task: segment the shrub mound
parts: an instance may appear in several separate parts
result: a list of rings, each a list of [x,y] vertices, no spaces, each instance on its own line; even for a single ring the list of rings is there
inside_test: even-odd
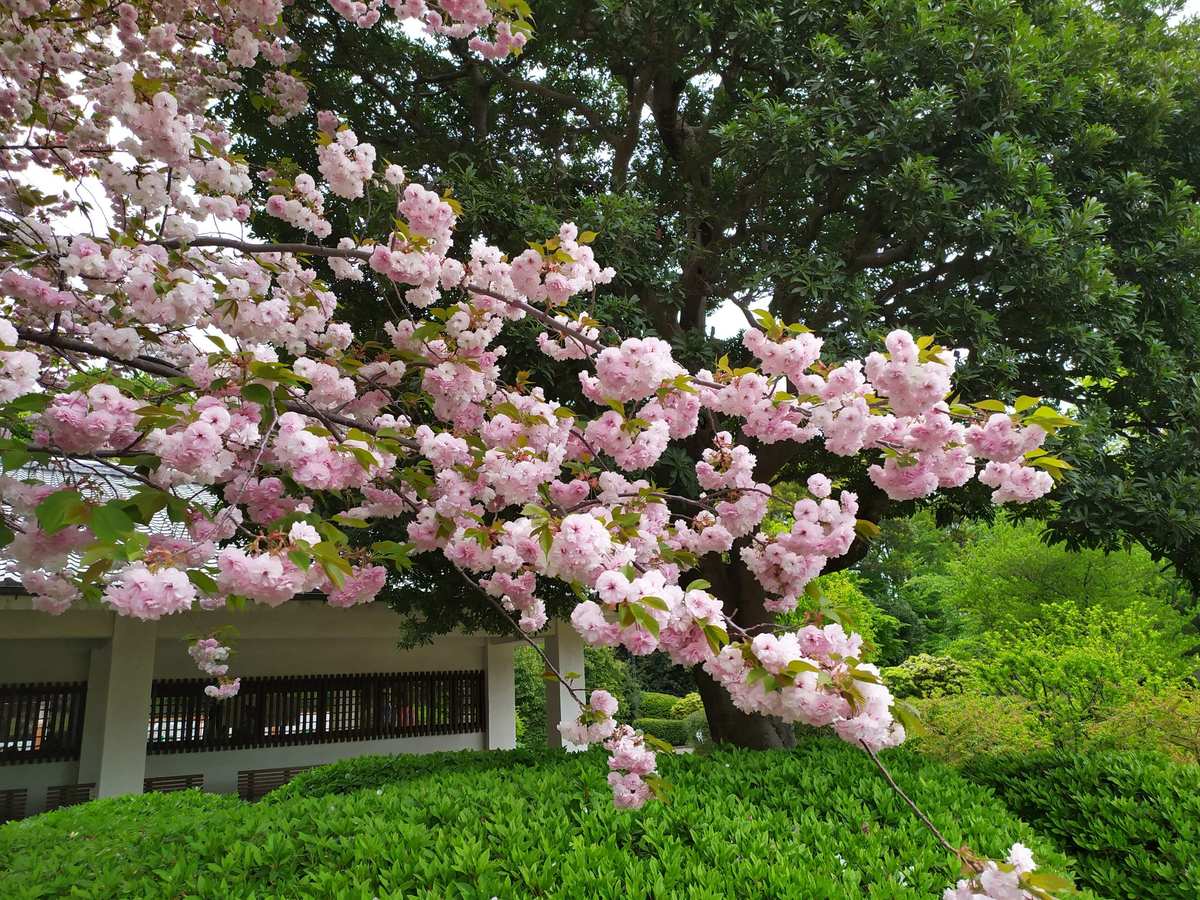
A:
[[[865,755],[835,741],[792,752],[719,751],[705,756],[662,756],[661,769],[672,784],[670,800],[633,813],[612,808],[602,753],[552,754],[528,765],[463,767],[463,756],[449,755],[422,775],[406,761],[397,781],[374,787],[385,767],[376,759],[341,763],[330,782],[317,770],[269,803],[249,805],[232,798],[189,792],[101,800],[0,827],[0,897],[11,900],[47,897],[457,897],[904,898],[929,898],[954,881],[958,869],[874,771]],[[904,751],[886,753],[900,782],[926,809],[951,842],[968,841],[982,852],[1000,855],[1016,840],[1028,843],[1048,867],[1062,872],[1066,859],[1005,810],[999,801],[949,768]],[[352,793],[306,797],[297,792],[356,784],[366,787]]]
[[[654,719],[664,719],[671,718],[671,712],[675,704],[683,698],[664,693],[649,691],[642,691],[638,711],[640,717]]]
[[[1079,754],[1056,753],[975,759],[963,770],[971,779],[994,788],[1012,812],[1031,824],[1077,860],[1078,882],[1106,897],[1193,900],[1200,896],[1200,767],[1179,764],[1153,752],[1108,751]]]
[[[684,720],[669,718],[640,718],[633,721],[634,727],[674,746],[683,746],[689,742],[689,732],[688,723]]]
[[[672,706],[671,713],[671,717],[677,719],[685,719],[695,713],[704,709],[702,700],[698,692],[691,692],[679,700]]]
[[[520,771],[544,765],[562,758],[562,751],[543,746],[510,750],[474,751],[453,751],[419,754],[361,756],[313,768],[299,774],[288,783],[266,795],[261,803],[277,803],[295,798],[348,794],[357,791],[404,783],[412,779],[440,772],[480,772],[499,768]]]

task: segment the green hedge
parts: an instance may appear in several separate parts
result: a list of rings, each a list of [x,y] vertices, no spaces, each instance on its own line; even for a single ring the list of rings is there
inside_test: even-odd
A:
[[[686,719],[694,713],[698,711],[703,711],[703,702],[698,692],[691,692],[673,704],[671,711],[671,717],[677,719]]]
[[[358,757],[314,768],[301,773],[287,784],[269,793],[261,802],[276,803],[295,798],[347,794],[360,790],[377,788],[401,783],[433,773],[450,771],[467,772],[485,771],[498,768],[522,770],[536,767],[562,756],[562,751],[543,746],[510,750],[441,752],[426,754],[382,755]]]
[[[671,718],[672,708],[681,698],[668,694],[650,691],[643,691],[640,699],[639,716],[643,718],[656,719],[664,719]]]
[[[1011,811],[1053,839],[1077,860],[1079,881],[1105,897],[1193,900],[1200,896],[1200,767],[1181,765],[1155,753],[1110,751],[1079,754],[1054,753],[1008,757],[977,758],[963,769],[969,778],[993,787]]]
[[[398,782],[370,788],[381,767],[378,761],[339,764],[335,785],[368,785],[350,794],[276,798],[272,803],[244,804],[234,798],[189,792],[106,799],[0,826],[0,897],[11,900],[69,896],[85,898],[436,898],[802,898],[916,900],[938,895],[957,875],[957,867],[874,771],[865,755],[837,742],[813,744],[803,752],[715,752],[710,755],[662,755],[659,766],[672,785],[670,800],[633,813],[612,808],[603,752],[546,755],[537,765],[463,769],[463,756],[445,756],[443,768],[420,775],[407,763]],[[968,842],[982,852],[998,856],[1017,840],[1028,843],[1049,868],[1061,870],[1066,860],[1002,807],[1000,802],[950,769],[901,750],[887,753],[899,782],[924,806],[952,843]],[[300,784],[323,789],[320,771]]]
[[[633,721],[633,727],[668,743],[674,746],[682,746],[689,743],[689,734],[687,721],[667,718],[640,718]]]

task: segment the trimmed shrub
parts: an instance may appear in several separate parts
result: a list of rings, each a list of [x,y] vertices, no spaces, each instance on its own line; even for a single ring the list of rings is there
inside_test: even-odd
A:
[[[1009,809],[1075,856],[1079,883],[1108,898],[1156,898],[1160,900],[1194,900],[1200,893],[1200,767],[1178,764],[1154,752],[1098,752],[1079,754],[1053,753],[1022,757],[979,758],[963,769],[970,778],[994,788]]]
[[[313,768],[300,773],[288,783],[272,791],[263,799],[263,803],[280,802],[296,798],[348,794],[358,791],[402,783],[434,773],[450,771],[475,772],[496,769],[522,770],[537,767],[561,756],[563,751],[543,745],[539,747],[484,751],[453,751],[422,754],[378,755],[357,757]]]
[[[99,800],[0,827],[0,897],[11,900],[63,897],[184,897],[211,900],[233,897],[596,898],[822,898],[826,900],[924,900],[937,895],[958,876],[957,866],[874,771],[866,755],[838,742],[823,742],[799,752],[714,751],[711,755],[662,755],[659,766],[672,786],[669,800],[632,813],[611,807],[603,752],[551,754],[532,767],[462,770],[463,755],[445,755],[438,771],[342,796],[294,797],[256,805],[194,791]],[[986,791],[939,764],[901,750],[885,753],[900,785],[914,796],[953,845],[968,842],[983,854],[1002,855],[1015,840],[1029,844],[1045,868],[1062,872],[1067,861]],[[308,787],[317,788],[320,771],[314,771]]]
[[[665,719],[671,717],[673,707],[681,698],[668,694],[649,691],[642,691],[640,700],[639,715],[644,718],[661,718]]]
[[[688,725],[686,721],[672,718],[638,718],[633,723],[633,727],[641,730],[674,746],[682,746],[688,744],[689,740]]]
[[[670,717],[677,719],[686,719],[694,713],[703,710],[703,702],[698,692],[693,692],[686,695],[675,703],[671,708]]]
[[[895,696],[903,698],[908,697],[925,698],[962,693],[970,674],[968,667],[951,657],[920,654],[905,659],[901,664],[883,669],[881,674]]]

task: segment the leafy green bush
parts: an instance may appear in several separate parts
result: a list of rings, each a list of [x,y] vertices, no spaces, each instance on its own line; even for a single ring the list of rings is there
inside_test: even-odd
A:
[[[443,756],[441,769],[351,794],[284,798],[256,805],[194,791],[99,800],[0,827],[0,897],[10,900],[43,898],[178,897],[212,900],[234,897],[456,898],[827,898],[831,900],[927,900],[957,878],[957,866],[874,771],[865,755],[837,742],[823,742],[799,752],[716,751],[707,756],[663,754],[659,766],[672,785],[670,800],[633,813],[611,807],[603,753],[550,754],[533,767],[467,769],[460,754]],[[1046,868],[1063,872],[1067,861],[986,791],[939,764],[902,750],[885,753],[901,786],[912,793],[952,844],[967,842],[984,854],[1002,855],[1015,840],[1028,843]],[[322,773],[313,771],[308,786],[317,788]]]
[[[958,764],[978,755],[1027,753],[1045,749],[1049,746],[1049,740],[1029,702],[1019,697],[1003,697],[966,693],[914,700],[913,705],[917,710],[924,725],[923,732],[910,736],[911,747],[944,762]]]
[[[1175,632],[1165,632],[1150,610],[1136,605],[1116,612],[1101,607],[1081,608],[1071,602],[1044,605],[1045,616],[1041,621],[1017,627],[1008,632],[990,632],[957,649],[974,657],[971,664],[977,681],[984,693],[1026,697],[1052,739],[1062,745],[1084,747],[1090,725],[1146,690],[1159,691],[1175,686],[1194,664],[1183,654],[1192,641]]]
[[[1097,752],[1074,755],[1062,752],[1020,757],[979,758],[964,768],[968,777],[994,788],[1012,812],[1031,824],[1076,858],[1079,882],[1105,897],[1168,900],[1193,900],[1200,895],[1200,767],[1178,764],[1154,752]]]
[[[913,697],[923,698],[962,693],[970,674],[968,666],[950,657],[919,654],[908,658],[896,666],[883,669],[881,674],[895,696],[903,698]]]
[[[633,726],[642,731],[674,746],[682,746],[689,743],[688,725],[686,721],[672,718],[639,718],[634,721]]]
[[[434,773],[449,771],[484,771],[499,768],[521,770],[539,766],[562,756],[563,751],[543,746],[510,750],[474,751],[456,751],[420,754],[376,755],[357,757],[310,769],[299,774],[285,785],[269,793],[262,802],[266,803],[279,802],[296,798],[345,794],[397,784]]]
[[[679,719],[686,719],[695,712],[703,710],[703,702],[698,692],[693,692],[686,695],[675,703],[672,707],[670,714],[672,718]]]
[[[1128,702],[1108,710],[1088,728],[1089,745],[1093,749],[1155,749],[1182,763],[1200,763],[1200,691],[1193,688],[1171,688],[1157,693],[1144,689],[1132,696]]]
[[[649,691],[644,691],[641,695],[641,700],[639,710],[639,716],[646,718],[671,718],[673,706],[682,698],[668,694]]]

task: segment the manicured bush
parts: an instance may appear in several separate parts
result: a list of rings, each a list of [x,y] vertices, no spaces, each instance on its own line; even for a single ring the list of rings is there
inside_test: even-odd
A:
[[[642,691],[640,700],[639,715],[644,718],[671,718],[673,706],[682,698],[668,694],[649,691]]]
[[[469,772],[496,769],[523,770],[543,765],[548,761],[561,757],[562,751],[543,746],[508,750],[442,752],[425,754],[376,755],[357,757],[303,771],[285,785],[271,792],[263,799],[264,803],[279,802],[300,797],[313,797],[352,793],[356,791],[397,784],[434,773],[453,771]]]
[[[881,674],[894,695],[903,698],[923,698],[962,693],[970,674],[969,667],[951,657],[917,654],[906,659],[899,665],[883,669]]]
[[[671,717],[677,719],[686,719],[694,713],[703,710],[703,702],[698,692],[693,692],[686,695],[675,703],[671,709]]]
[[[674,746],[682,746],[688,744],[689,740],[688,723],[684,720],[669,718],[640,718],[634,721],[633,726],[648,734],[653,736]]]
[[[409,768],[398,782],[343,795],[283,798],[253,805],[196,791],[101,800],[0,827],[0,897],[11,900],[57,897],[219,898],[240,897],[451,898],[799,898],[917,900],[936,896],[958,876],[957,866],[875,773],[865,755],[837,742],[822,742],[798,752],[716,751],[709,755],[662,755],[659,766],[672,786],[670,800],[635,812],[615,810],[610,801],[603,753],[550,754],[533,767],[463,769],[464,756],[445,755],[440,769],[418,776]],[[943,766],[902,750],[885,753],[899,782],[923,806],[952,844],[967,842],[984,854],[1001,855],[1016,840],[1029,844],[1045,867],[1062,872],[1066,860],[987,792]],[[322,773],[313,772],[307,786],[317,788]]]
[[[1007,807],[1076,858],[1079,883],[1106,897],[1193,900],[1200,896],[1200,767],[1179,764],[1155,752],[1101,752],[1079,754],[1053,753],[1031,756],[976,759],[963,770],[970,778],[994,788]]]

